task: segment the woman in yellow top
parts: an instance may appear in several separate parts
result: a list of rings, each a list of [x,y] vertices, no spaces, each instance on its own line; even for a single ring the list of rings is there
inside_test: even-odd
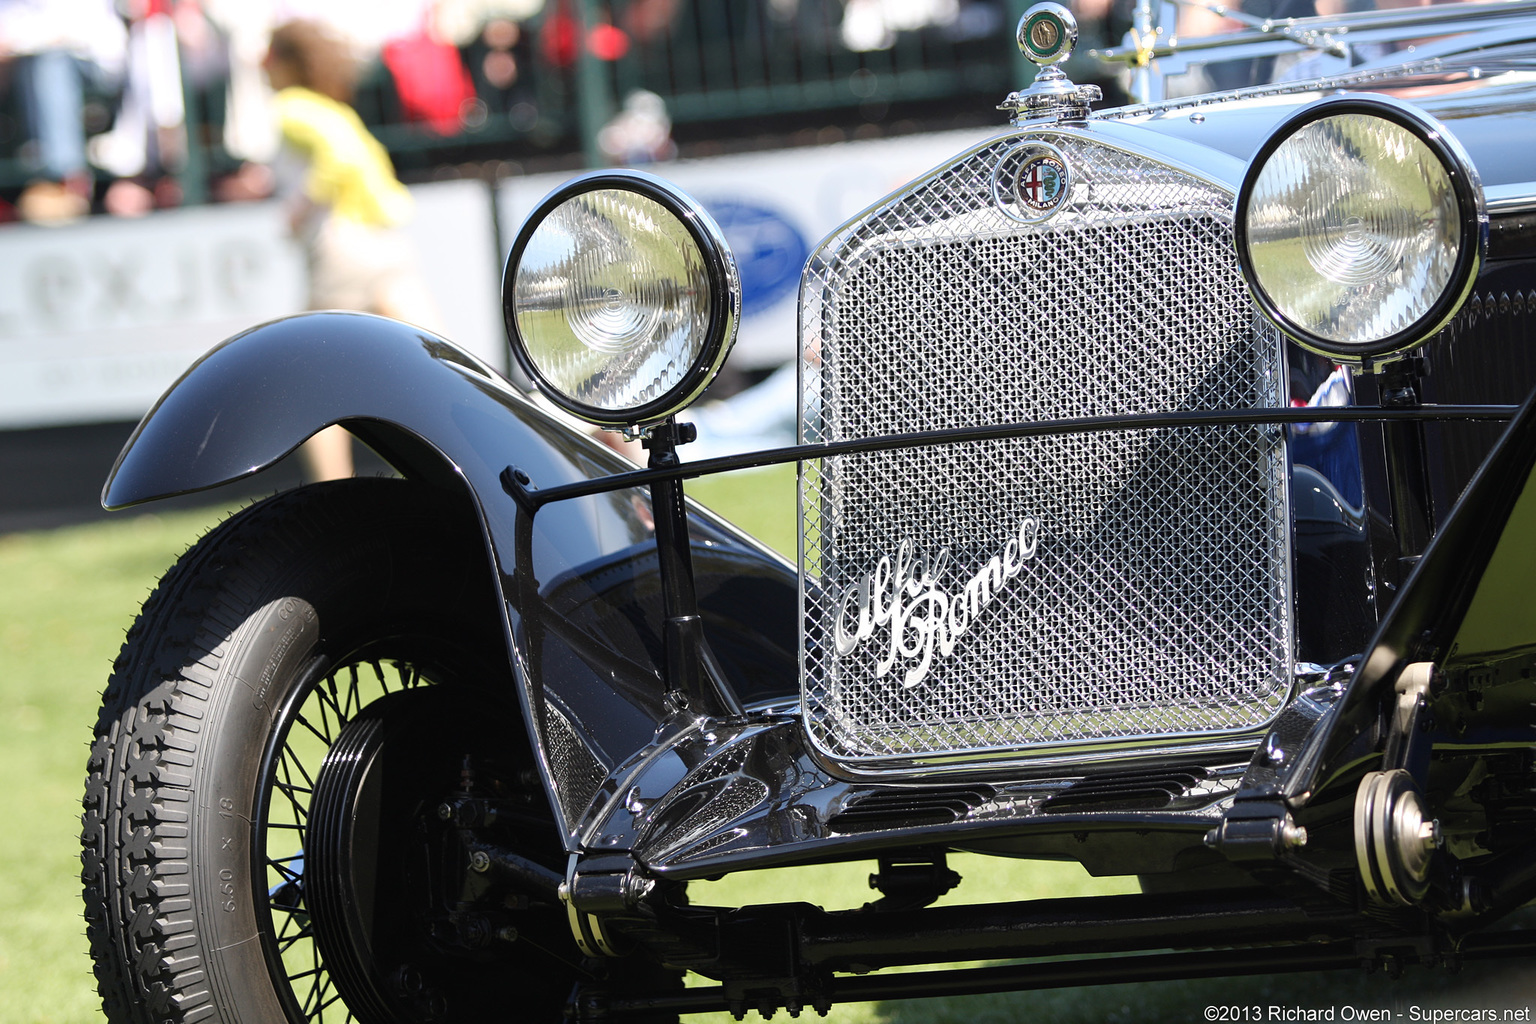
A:
[[[275,94],[275,108],[284,146],[276,170],[280,193],[287,196],[290,228],[306,249],[310,309],[350,309],[381,314],[428,327],[438,319],[401,226],[410,218],[412,198],[396,177],[384,147],[370,135],[350,104],[356,69],[345,44],[316,21],[292,21],[274,29],[264,67]],[[337,426],[317,434],[301,450],[313,478],[326,479],[352,475],[350,436]]]

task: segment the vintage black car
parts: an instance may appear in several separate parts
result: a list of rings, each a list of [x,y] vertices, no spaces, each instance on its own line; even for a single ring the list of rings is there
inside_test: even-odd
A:
[[[823,1011],[836,1000],[1350,966],[1440,965],[1536,951],[1530,932],[1498,927],[1536,894],[1536,407],[1536,4],[1518,0],[1254,22],[1219,47],[1153,33],[1146,4],[1126,57],[1136,87],[1190,80],[1243,87],[1107,110],[1059,69],[1076,33],[1066,9],[1040,3],[1019,24],[1020,46],[1043,70],[1005,103],[1013,124],[871,208],[826,239],[806,265],[801,292],[801,445],[689,462],[686,413],[726,359],[741,295],[731,254],[702,208],[657,176],[602,171],[550,194],[521,229],[505,274],[505,316],[517,359],[556,414],[441,338],[392,320],[325,312],[265,323],[212,349],[158,402],[119,458],[103,497],[111,508],[194,491],[262,470],[324,426],[341,422],[400,472],[285,492],[237,514],[187,552],[148,600],[113,670],[90,755],[83,833],[86,918],[101,994],[111,1021],[662,1020],[698,1010]],[[956,882],[950,851],[1077,861],[1094,873],[1141,876],[1135,895],[930,907]],[[798,567],[684,498],[684,480],[730,468],[799,463]],[[727,909],[690,903],[688,882],[758,867],[871,860],[879,896],[861,910],[828,911],[798,900]],[[569,423],[569,417],[644,439],[650,465],[641,470]],[[891,974],[884,967],[986,960],[1008,966]]]

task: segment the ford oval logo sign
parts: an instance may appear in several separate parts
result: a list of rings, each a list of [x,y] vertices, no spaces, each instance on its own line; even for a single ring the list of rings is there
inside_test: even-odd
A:
[[[742,290],[742,313],[746,318],[766,310],[796,291],[809,251],[807,241],[785,215],[765,205],[734,199],[703,200],[703,205],[718,223],[737,260]]]

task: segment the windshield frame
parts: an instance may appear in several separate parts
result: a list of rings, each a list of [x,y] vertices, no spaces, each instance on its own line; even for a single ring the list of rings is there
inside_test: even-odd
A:
[[[1311,54],[1332,56],[1333,63],[1314,74],[1298,74],[1249,85],[1271,84],[1335,75],[1376,66],[1388,66],[1431,57],[1435,48],[1416,45],[1446,37],[1488,33],[1487,45],[1536,37],[1536,0],[1466,0],[1298,18],[1266,19],[1246,15],[1217,0],[1138,0],[1131,28],[1121,46],[1089,51],[1091,57],[1127,67],[1132,102],[1147,103],[1211,90],[1183,87],[1175,80],[1207,65]],[[1189,36],[1179,35],[1180,14],[1193,11],[1248,23],[1230,32]],[[1454,49],[1465,50],[1471,41],[1463,39]]]

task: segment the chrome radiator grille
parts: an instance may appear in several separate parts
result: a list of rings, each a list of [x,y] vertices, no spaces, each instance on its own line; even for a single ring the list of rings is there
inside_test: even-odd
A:
[[[835,761],[873,769],[919,759],[1036,755],[1137,738],[1207,737],[1256,729],[1275,715],[1288,695],[1290,671],[1289,566],[1283,438],[1268,426],[1091,432],[835,457],[802,467],[803,698],[812,741]],[[1064,131],[1047,136],[1073,174],[1062,208],[1042,223],[1022,223],[1001,206],[993,172],[1001,161],[1004,183],[1022,134],[980,147],[838,233],[813,257],[802,293],[802,429],[806,440],[838,440],[932,428],[1179,410],[1284,405],[1281,347],[1246,297],[1230,239],[1231,194],[1185,173]]]

